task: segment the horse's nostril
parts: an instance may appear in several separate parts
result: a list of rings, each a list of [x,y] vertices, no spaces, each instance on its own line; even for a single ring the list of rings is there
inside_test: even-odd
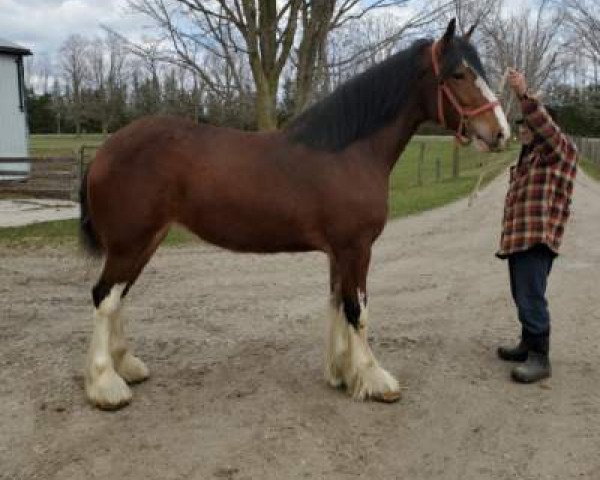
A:
[[[499,132],[496,137],[497,140],[499,141],[503,139],[504,137],[504,136],[503,132]]]

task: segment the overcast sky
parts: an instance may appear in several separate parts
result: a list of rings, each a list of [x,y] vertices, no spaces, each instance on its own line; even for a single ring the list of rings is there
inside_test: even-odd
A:
[[[147,19],[134,14],[128,9],[126,0],[0,0],[0,37],[31,49],[36,56],[41,56],[45,53],[53,55],[57,52],[60,46],[69,35],[77,33],[90,37],[101,34],[100,24],[107,25],[130,39],[139,39],[147,30],[149,23]],[[538,0],[505,0],[508,4],[517,5],[536,2]]]
[[[128,37],[139,37],[143,31],[143,25],[148,25],[148,21],[129,12],[126,0],[0,0],[0,37],[31,49],[36,56],[45,53],[54,54],[69,35],[77,33],[87,36],[100,35],[101,31],[98,25],[105,24]]]

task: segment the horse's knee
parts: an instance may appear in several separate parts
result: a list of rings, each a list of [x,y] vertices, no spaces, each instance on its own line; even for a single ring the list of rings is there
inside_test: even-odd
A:
[[[357,298],[349,296],[343,296],[343,306],[345,317],[348,323],[358,330],[360,326],[361,306]]]
[[[95,308],[100,313],[107,316],[111,316],[117,312],[120,306],[122,297],[127,293],[128,285],[124,283],[120,284],[111,284],[101,279],[92,289],[92,296]]]
[[[344,310],[344,314],[348,323],[354,327],[357,331],[365,326],[366,322],[367,306],[367,295],[359,295],[360,298],[352,296],[343,296]]]

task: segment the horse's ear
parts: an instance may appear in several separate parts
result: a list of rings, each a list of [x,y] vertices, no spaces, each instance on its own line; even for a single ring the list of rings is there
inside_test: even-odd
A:
[[[468,42],[477,26],[477,23],[476,23],[472,25],[468,31],[464,36],[464,37]]]
[[[455,34],[456,28],[456,19],[452,18],[449,23],[445,32],[442,38],[442,43],[446,45],[447,44],[452,40]]]

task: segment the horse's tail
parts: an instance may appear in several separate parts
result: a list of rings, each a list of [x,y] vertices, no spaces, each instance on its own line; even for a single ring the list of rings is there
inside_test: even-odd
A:
[[[102,255],[103,249],[98,234],[93,225],[89,212],[87,193],[87,189],[88,171],[86,170],[82,179],[79,192],[80,210],[80,242],[85,251],[92,256],[98,257]]]

